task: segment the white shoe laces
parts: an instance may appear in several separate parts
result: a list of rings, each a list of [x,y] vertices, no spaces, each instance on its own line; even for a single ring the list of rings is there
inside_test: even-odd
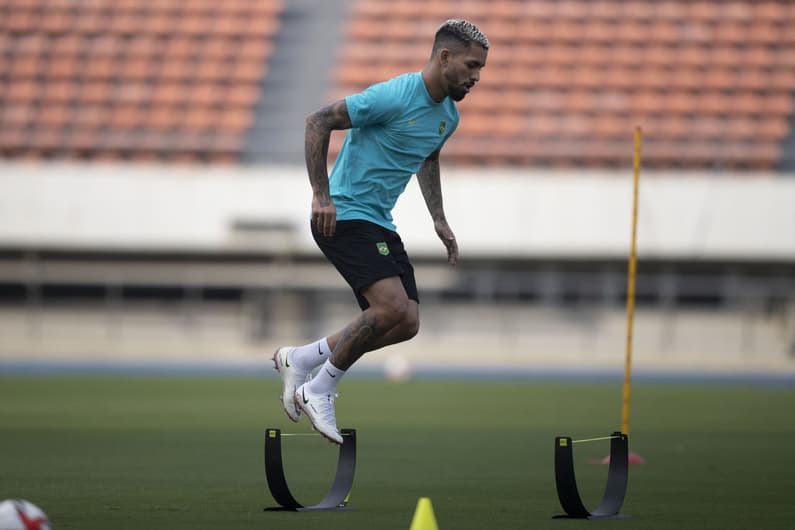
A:
[[[329,424],[336,428],[336,424],[334,402],[339,395],[337,392],[333,394],[327,394],[319,396],[317,408],[324,422]]]

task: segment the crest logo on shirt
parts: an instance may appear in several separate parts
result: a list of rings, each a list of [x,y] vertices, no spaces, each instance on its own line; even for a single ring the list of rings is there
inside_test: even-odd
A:
[[[389,249],[386,243],[387,242],[376,242],[376,247],[380,255],[386,256],[389,255]]]
[[[410,119],[407,121],[408,125],[412,125],[416,124],[416,120],[414,119]]]
[[[442,135],[446,129],[446,122],[444,121],[440,121],[439,125],[438,130],[439,135]]]

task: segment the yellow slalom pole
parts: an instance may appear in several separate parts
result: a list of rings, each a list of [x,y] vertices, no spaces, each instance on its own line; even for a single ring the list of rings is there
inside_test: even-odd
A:
[[[636,269],[636,242],[638,207],[638,194],[641,159],[641,149],[642,131],[641,126],[636,126],[634,134],[633,179],[633,197],[632,220],[631,239],[627,290],[627,327],[626,346],[624,379],[622,395],[622,425],[621,432],[628,435],[630,431],[629,421],[630,415],[632,342],[633,334],[635,295]]]

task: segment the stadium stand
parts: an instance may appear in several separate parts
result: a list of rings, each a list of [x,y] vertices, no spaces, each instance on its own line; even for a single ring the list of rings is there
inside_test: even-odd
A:
[[[55,158],[238,162],[245,144],[245,134],[254,119],[253,108],[260,96],[260,83],[267,74],[267,60],[272,51],[274,36],[279,29],[283,0],[150,0],[5,0],[0,3],[0,154],[5,157],[44,159]]]
[[[431,35],[442,19],[467,16],[485,29],[493,44],[481,85],[461,105],[462,125],[445,150],[445,161],[463,165],[608,166],[628,165],[631,158],[631,135],[635,124],[644,127],[644,165],[650,167],[720,169],[774,169],[792,166],[793,155],[783,148],[795,144],[793,90],[795,78],[795,3],[778,1],[597,1],[351,0],[329,97],[335,99],[404,71],[420,69],[429,53]],[[14,158],[58,158],[227,162],[265,161],[273,152],[253,156],[261,137],[284,138],[300,149],[300,133],[274,135],[309,111],[273,91],[274,108],[295,110],[271,128],[257,110],[269,93],[263,89],[287,6],[283,0],[151,0],[0,0],[0,156]],[[334,135],[331,156],[337,152],[343,135]],[[283,143],[275,142],[272,151],[285,152]],[[251,142],[251,131],[258,131],[257,142]]]
[[[637,125],[644,127],[644,165],[652,167],[736,169],[776,169],[782,159],[781,144],[791,135],[795,62],[795,3],[768,1],[532,1],[481,2],[465,0],[357,0],[352,7],[330,97],[335,99],[402,72],[421,69],[430,50],[431,38],[440,21],[455,17],[469,18],[479,24],[493,43],[480,85],[461,105],[462,125],[445,150],[445,161],[461,164],[613,167],[630,164],[632,129]],[[332,150],[339,149],[340,137],[332,143]]]

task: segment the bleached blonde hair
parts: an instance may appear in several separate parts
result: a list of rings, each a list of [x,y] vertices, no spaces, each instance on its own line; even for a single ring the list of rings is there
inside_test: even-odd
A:
[[[447,37],[451,37],[460,42],[468,46],[474,43],[478,44],[485,49],[489,49],[489,40],[481,30],[474,24],[464,19],[449,19],[439,26],[435,34],[434,51],[438,48],[439,42]]]

